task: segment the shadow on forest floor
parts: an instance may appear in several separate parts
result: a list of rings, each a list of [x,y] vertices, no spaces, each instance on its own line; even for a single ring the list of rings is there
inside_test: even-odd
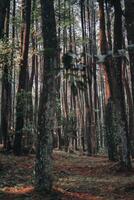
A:
[[[0,164],[2,162],[0,169],[0,200],[134,200],[134,171],[128,173],[118,172],[118,164],[108,161],[107,157],[103,156],[89,157],[81,155],[75,154],[67,154],[63,152],[56,151],[53,156],[54,160],[54,175],[55,175],[53,192],[51,195],[41,194],[40,195],[35,191],[33,187],[34,179],[33,173],[34,169],[34,155],[24,156],[20,157],[16,157],[12,155],[7,155],[1,154]]]

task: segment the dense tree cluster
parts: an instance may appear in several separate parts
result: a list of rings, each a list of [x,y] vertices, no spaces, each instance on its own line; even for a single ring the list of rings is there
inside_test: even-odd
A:
[[[52,150],[55,148],[69,152],[79,151],[90,156],[100,153],[107,153],[110,160],[119,161],[121,169],[131,170],[131,160],[134,156],[134,0],[44,0],[0,0],[0,72],[1,82],[0,91],[1,95],[0,130],[0,140],[3,145],[4,151],[8,152],[12,151],[15,155],[20,156],[26,153],[36,153],[35,172],[35,185],[38,190],[50,191],[52,187]]]

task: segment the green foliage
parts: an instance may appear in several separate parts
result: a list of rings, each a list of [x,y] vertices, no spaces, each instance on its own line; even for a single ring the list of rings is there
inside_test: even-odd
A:
[[[57,96],[56,99],[56,104],[55,109],[56,113],[56,117],[58,124],[58,126],[61,126],[61,103],[59,98]]]
[[[78,37],[77,41],[79,44],[80,45],[85,45],[89,44],[90,39],[87,37],[83,38],[85,39],[79,38]]]
[[[71,56],[69,52],[65,54],[64,54],[62,59],[63,65],[64,63],[64,68],[67,69],[68,69],[72,68],[74,63],[74,58],[73,60],[72,54]]]
[[[55,49],[53,48],[47,48],[44,50],[45,52],[46,57],[50,57],[54,56],[55,52]]]
[[[65,79],[69,79],[69,80],[74,97],[75,96],[77,96],[78,90],[80,90],[85,91],[87,88],[88,81],[84,75],[83,77],[80,73],[80,75],[71,73],[66,73],[65,75],[64,73],[64,77]]]
[[[3,64],[6,60],[6,64],[7,63],[9,59],[6,58],[10,58],[11,57],[12,47],[10,43],[6,41],[8,40],[5,39],[4,40],[0,40],[0,64]]]
[[[105,123],[106,137],[107,145],[109,154],[109,158],[112,160],[114,160],[118,159],[118,155],[119,157],[117,150],[121,143],[122,128],[123,127],[121,123],[120,123],[121,121],[120,116],[121,118],[120,113],[111,99],[110,98],[106,108],[105,119]]]
[[[72,90],[74,96],[77,96],[78,92],[76,82],[72,82],[71,86],[71,90]]]
[[[31,95],[31,92],[26,91],[22,89],[21,88],[21,92],[20,90],[17,94],[17,100],[18,98],[17,104],[18,102],[17,107],[18,111],[17,114],[18,116],[23,115],[25,114],[27,110],[29,105],[28,106],[28,101]],[[30,105],[31,107],[33,106],[31,105]]]
[[[23,130],[22,128],[23,133],[29,133],[30,134],[32,132],[33,128],[33,124],[28,123],[28,124],[23,127]]]
[[[75,130],[76,132],[77,125],[77,121],[75,113],[73,111],[69,113],[68,114],[65,118],[65,116],[63,116],[62,115],[61,122],[65,136],[71,137],[71,135],[72,137]]]
[[[87,89],[87,85],[86,82],[80,80],[76,80],[77,87],[81,90],[83,90]]]

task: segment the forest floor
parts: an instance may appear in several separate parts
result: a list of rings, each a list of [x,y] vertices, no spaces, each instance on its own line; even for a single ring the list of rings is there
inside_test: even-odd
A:
[[[0,200],[134,200],[134,171],[127,173],[119,172],[117,163],[109,162],[107,157],[103,156],[89,157],[81,155],[75,154],[67,154],[63,152],[56,151],[53,156],[54,160],[54,183],[53,192],[51,195],[39,194],[33,189],[34,177],[33,173],[34,171],[34,155],[24,156],[20,157],[16,157],[12,155],[7,155],[1,154],[0,157]]]

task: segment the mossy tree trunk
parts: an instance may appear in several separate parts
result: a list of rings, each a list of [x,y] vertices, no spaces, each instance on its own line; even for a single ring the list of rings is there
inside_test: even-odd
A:
[[[21,149],[22,143],[22,137],[24,125],[24,121],[26,108],[26,97],[28,86],[28,59],[29,43],[30,31],[31,13],[31,0],[22,0],[22,20],[21,37],[21,56],[20,65],[19,82],[17,94],[16,113],[16,129],[14,145],[14,154],[19,156],[22,152],[22,147]]]
[[[43,78],[43,85],[40,98],[39,108],[38,125],[37,148],[36,154],[35,175],[35,186],[38,191],[42,191],[47,192],[51,191],[52,187],[52,178],[53,180],[52,171],[52,135],[54,124],[54,113],[55,101],[56,99],[54,93],[54,67],[56,66],[57,56],[57,47],[56,28],[55,19],[54,8],[54,4],[53,0],[40,0],[41,4],[42,26],[42,30],[44,45],[44,55]]]
[[[1,127],[4,143],[4,148],[7,149],[9,148],[9,125],[11,110],[11,70],[11,66],[9,66],[9,62],[8,55],[9,54],[5,55],[3,67],[2,76],[2,87],[1,106]],[[2,39],[4,43],[8,46],[9,28],[10,2],[9,0],[5,0],[4,2],[2,1],[0,1],[0,39]]]
[[[114,97],[115,105],[118,112],[118,119],[120,131],[121,143],[121,167],[125,169],[129,169],[131,168],[130,153],[130,143],[128,129],[128,125],[126,112],[125,101],[125,97],[123,85],[122,74],[122,58],[119,56],[118,56],[114,58],[114,66],[116,77],[117,84],[116,87],[116,91]],[[119,0],[118,2],[114,1],[113,6],[114,4],[114,11],[115,15],[114,24],[114,54],[118,55],[118,50],[122,49],[123,36],[122,33],[122,12],[121,3]]]
[[[122,78],[122,59],[119,55],[118,50],[122,49],[122,42],[123,38],[122,33],[122,14],[121,3],[122,2],[118,1],[119,2],[113,1],[115,19],[114,17],[114,55],[118,55],[112,59],[112,66],[109,65],[109,62],[106,61],[104,64],[108,77],[110,89],[111,96],[115,107],[116,115],[118,115],[118,120],[114,121],[117,125],[117,131],[120,138],[121,151],[120,154],[121,167],[125,169],[130,169],[131,167],[130,154],[130,144],[128,132],[128,128],[126,112],[125,101],[125,97]],[[100,16],[100,30],[101,42],[100,46],[101,50],[101,53],[105,55],[107,54],[107,49],[106,38],[105,27],[104,6],[104,2],[103,0],[99,0]]]
[[[128,45],[130,46],[128,46],[130,62],[131,79],[132,89],[133,105],[133,109],[131,110],[133,119],[132,120],[131,126],[130,129],[132,130],[131,133],[130,138],[131,136],[131,153],[134,158],[134,134],[133,130],[134,118],[134,0],[125,0],[125,13],[126,25],[127,31]]]

